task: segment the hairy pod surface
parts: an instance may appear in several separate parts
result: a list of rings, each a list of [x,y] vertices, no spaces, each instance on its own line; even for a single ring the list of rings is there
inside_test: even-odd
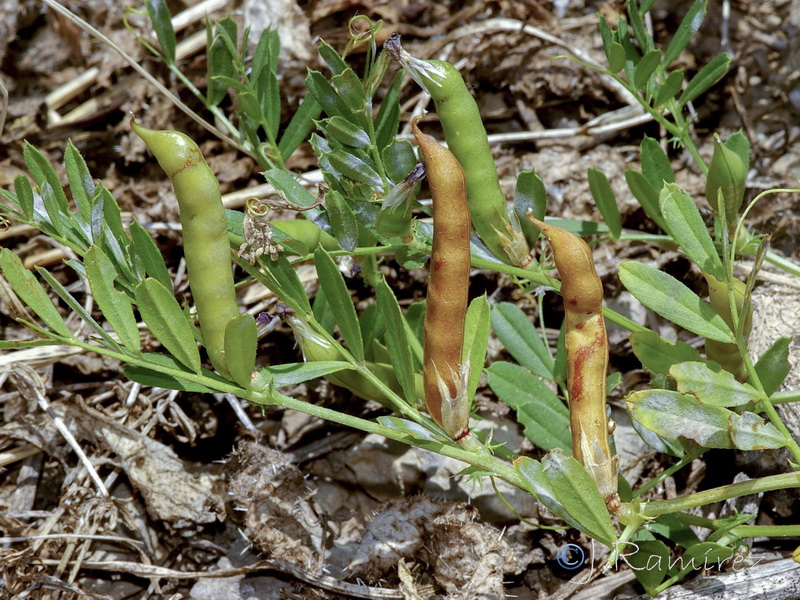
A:
[[[602,283],[596,272],[591,250],[584,240],[560,228],[546,224],[528,215],[529,219],[549,241],[552,246],[555,264],[561,278],[561,291],[565,312],[566,347],[570,421],[573,453],[576,459],[588,469],[609,507],[618,502],[617,493],[617,469],[618,457],[612,455],[609,440],[609,426],[606,408],[606,377],[608,362],[608,344],[602,309],[603,292]]]
[[[424,327],[424,383],[426,404],[431,415],[455,440],[468,433],[469,402],[463,382],[461,362],[465,319],[468,301],[470,262],[470,215],[466,198],[466,184],[463,170],[453,153],[419,130],[415,119],[412,123],[412,131],[423,155],[433,202],[432,209],[434,228]],[[443,423],[443,415],[447,416],[447,423]],[[447,405],[443,412],[443,402]]]
[[[196,143],[184,134],[176,131],[158,131],[145,128],[132,121],[131,127],[143,140],[172,182],[179,205],[184,249],[190,286],[196,307],[204,344],[212,364],[222,374],[228,375],[224,346],[226,326],[230,320],[240,315],[235,292],[226,217],[217,180],[207,165]]]
[[[393,33],[385,47],[392,57],[403,65],[416,82],[430,94],[435,103],[449,150],[455,155],[465,174],[469,208],[475,230],[490,252],[502,261],[524,267],[529,261],[529,247],[523,235],[514,229],[509,219],[506,199],[500,186],[497,171],[477,104],[458,70],[449,63],[437,60],[421,60],[413,57],[400,47],[399,36]]]

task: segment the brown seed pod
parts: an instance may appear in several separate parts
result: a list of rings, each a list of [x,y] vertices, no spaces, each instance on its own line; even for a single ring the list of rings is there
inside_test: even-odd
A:
[[[602,309],[603,288],[595,269],[591,250],[584,240],[560,228],[547,224],[528,215],[529,219],[549,241],[553,249],[554,260],[562,282],[561,291],[565,311],[566,347],[570,421],[574,456],[591,474],[607,504],[612,508],[619,505],[617,493],[617,469],[618,457],[612,454],[609,442],[609,425],[606,410],[606,375],[608,363],[608,345]]]
[[[426,403],[431,416],[456,440],[468,435],[469,400],[466,396],[465,369],[461,363],[464,332],[464,324],[468,301],[470,262],[470,218],[464,173],[458,161],[451,152],[420,131],[415,119],[412,123],[412,130],[423,155],[433,202],[432,207],[434,229],[424,329],[424,382]]]

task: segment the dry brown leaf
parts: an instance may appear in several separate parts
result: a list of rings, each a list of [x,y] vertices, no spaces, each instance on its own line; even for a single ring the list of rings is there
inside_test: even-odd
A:
[[[304,566],[312,564],[319,555],[323,537],[321,523],[311,502],[313,492],[308,486],[302,473],[279,451],[248,441],[240,446],[234,456],[239,464],[237,471],[230,481],[230,492],[237,509],[245,511],[248,537],[258,549],[274,558]]]

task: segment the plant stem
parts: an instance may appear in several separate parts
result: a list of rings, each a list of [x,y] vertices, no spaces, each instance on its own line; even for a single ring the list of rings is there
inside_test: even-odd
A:
[[[525,489],[521,480],[512,466],[499,460],[488,452],[476,452],[465,450],[459,446],[442,444],[425,439],[413,437],[407,433],[395,430],[375,422],[350,415],[289,397],[274,391],[266,392],[269,402],[328,421],[337,423],[369,433],[374,433],[399,442],[434,451],[439,454],[460,460],[478,468],[492,473],[521,489]],[[254,389],[241,397],[258,404],[264,404],[265,394]]]
[[[618,239],[618,241],[632,241],[650,243],[659,243],[675,245],[676,243],[674,239],[669,235],[663,234],[655,234],[631,231],[623,232]]]
[[[800,266],[799,266],[782,256],[772,251],[768,250],[766,254],[765,260],[770,263],[793,275],[800,277]]]
[[[643,517],[656,517],[660,515],[678,512],[716,502],[747,495],[789,488],[800,488],[800,473],[785,473],[723,486],[682,497],[668,500],[651,501],[644,505],[641,511]]]
[[[415,437],[403,432],[392,429],[378,423],[288,397],[275,391],[259,390],[246,390],[233,384],[222,382],[217,379],[178,369],[152,363],[145,358],[86,343],[76,338],[69,339],[54,336],[55,340],[66,345],[76,346],[129,364],[149,369],[225,393],[229,393],[257,404],[272,403],[313,416],[360,430],[369,433],[375,433],[392,440],[430,450],[442,455],[457,459],[483,470],[490,472],[518,488],[525,489],[524,485],[513,467],[492,455],[485,447],[479,452],[466,450],[454,444],[450,445]],[[370,376],[374,383],[382,383],[363,367],[362,374]],[[386,388],[387,394],[394,394],[391,390]]]
[[[753,384],[760,393],[761,397],[758,401],[758,405],[762,411],[766,413],[772,423],[785,439],[787,448],[792,455],[796,463],[800,465],[800,447],[780,417],[773,403],[767,395],[755,369],[754,365],[748,351],[746,341],[740,338],[736,340],[739,346],[742,357]]]
[[[794,402],[800,401],[800,390],[794,390],[792,391],[780,392],[773,394],[770,398],[770,402],[774,405],[784,404]]]
[[[729,533],[740,538],[767,537],[800,537],[800,525],[777,525],[771,526],[739,525],[729,530]],[[715,519],[710,519],[686,513],[681,513],[676,516],[686,524],[712,529],[718,529],[727,525],[725,520]]]
[[[682,109],[678,106],[678,102],[673,98],[669,103],[669,109],[674,121],[674,125],[662,116],[665,128],[669,130],[673,135],[679,139],[692,155],[697,165],[704,176],[708,174],[708,166],[701,156],[697,147],[688,132],[688,125],[683,116]]]
[[[699,449],[695,451],[687,454],[676,463],[645,484],[640,488],[632,493],[634,499],[642,495],[685,466],[704,453],[707,449]]]
[[[606,563],[603,569],[604,573],[610,570],[616,563],[622,550],[645,521],[645,519],[641,516],[626,525],[622,533],[616,542],[612,545],[612,550]]]
[[[246,153],[250,153],[250,149],[246,148],[237,129],[217,106],[209,106],[209,102],[205,96],[177,66],[175,63],[168,63],[162,59],[169,69],[189,90],[224,126],[227,130],[228,135],[239,143],[239,149]]]

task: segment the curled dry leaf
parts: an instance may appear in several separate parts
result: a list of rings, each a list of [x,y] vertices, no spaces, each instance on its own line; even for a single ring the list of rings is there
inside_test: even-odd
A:
[[[313,492],[307,485],[302,473],[280,452],[253,442],[244,442],[233,456],[238,462],[237,470],[230,482],[230,493],[237,509],[244,509],[248,537],[258,549],[271,557],[300,565],[313,564],[321,550],[323,535],[321,523],[310,501]]]
[[[476,521],[477,511],[467,504],[437,502],[425,497],[412,497],[386,501],[377,513],[356,549],[355,555],[348,568],[352,575],[374,580],[393,572],[400,560],[432,565],[435,579],[454,598],[504,598],[503,581],[505,574],[519,573],[521,569],[511,549],[501,537],[499,531]]]

